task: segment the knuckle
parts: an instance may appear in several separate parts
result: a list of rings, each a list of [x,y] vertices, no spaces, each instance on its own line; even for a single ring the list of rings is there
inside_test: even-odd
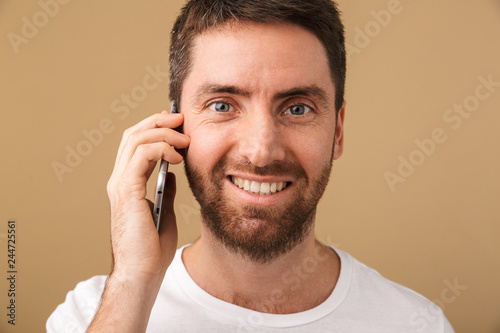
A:
[[[132,133],[132,128],[128,128],[123,132],[122,139],[125,139],[129,137]]]
[[[171,157],[175,155],[175,149],[167,143],[162,143],[162,153],[163,157],[167,157],[167,156]]]
[[[139,144],[137,147],[137,152],[141,153],[141,154],[147,151],[147,145],[143,144]]]
[[[113,189],[115,187],[115,183],[113,179],[113,177],[114,179],[113,174],[110,179],[108,181],[106,185],[107,192],[110,193]]]
[[[138,144],[139,140],[139,136],[137,132],[136,134],[135,132],[133,133],[129,133],[128,138],[129,142],[130,142],[134,144]]]
[[[152,118],[153,122],[156,127],[163,127],[161,126],[164,120],[165,120],[165,116],[163,114],[159,113],[158,113],[152,116]]]

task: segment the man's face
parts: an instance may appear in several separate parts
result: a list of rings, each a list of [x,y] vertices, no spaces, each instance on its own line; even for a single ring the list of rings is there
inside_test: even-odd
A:
[[[295,25],[234,23],[198,36],[194,41],[191,70],[184,83],[180,109],[185,116],[184,133],[191,137],[191,143],[187,152],[185,167],[191,187],[201,207],[204,226],[223,244],[255,261],[265,262],[289,250],[303,239],[312,228],[317,203],[327,184],[332,161],[342,154],[342,131],[343,109],[335,126],[335,89],[331,77],[325,49],[314,35]]]

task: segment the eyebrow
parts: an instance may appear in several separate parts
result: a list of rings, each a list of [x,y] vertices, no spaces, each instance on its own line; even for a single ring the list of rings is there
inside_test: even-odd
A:
[[[217,84],[205,83],[197,90],[196,97],[196,104],[199,104],[200,99],[205,95],[220,94],[228,94],[241,96],[248,97],[251,95],[250,92],[243,89],[239,87],[231,85],[221,85]]]
[[[321,88],[315,85],[311,85],[305,86],[291,88],[291,89],[276,93],[273,97],[273,101],[299,96],[312,97],[318,100],[325,108],[329,108],[329,99],[327,93]],[[224,85],[205,83],[197,90],[196,97],[196,103],[205,95],[218,94],[222,93],[246,97],[251,97],[251,92],[240,87],[232,85]]]
[[[329,100],[325,91],[321,88],[315,85],[293,88],[289,90],[282,92],[277,93],[274,97],[274,100],[278,100],[298,96],[312,97],[320,102],[325,108],[329,108]]]

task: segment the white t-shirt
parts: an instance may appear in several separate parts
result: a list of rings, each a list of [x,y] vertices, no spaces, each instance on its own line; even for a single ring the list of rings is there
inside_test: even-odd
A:
[[[374,270],[361,263],[345,252],[334,248],[341,261],[341,269],[337,285],[326,301],[314,308],[303,312],[283,315],[260,313],[218,299],[207,293],[196,284],[189,275],[181,259],[183,248],[178,249],[175,257],[167,272],[150,316],[147,332],[334,332],[352,332],[417,333],[422,332],[449,333],[454,331],[439,307],[414,291],[386,279]],[[48,332],[85,332],[96,312],[105,283],[106,276],[96,276],[88,280],[79,283],[74,290],[69,292],[64,303],[58,306],[49,318],[46,327]],[[288,276],[284,283],[295,283],[300,276]]]

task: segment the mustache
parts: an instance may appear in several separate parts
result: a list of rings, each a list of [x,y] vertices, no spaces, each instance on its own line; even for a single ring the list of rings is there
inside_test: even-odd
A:
[[[305,171],[298,162],[288,161],[277,161],[263,167],[259,167],[254,165],[249,161],[245,159],[230,161],[225,155],[215,165],[212,173],[215,178],[219,176],[228,174],[228,170],[254,174],[262,176],[280,176],[287,175],[291,176],[295,179],[305,179],[308,184],[309,179]]]

